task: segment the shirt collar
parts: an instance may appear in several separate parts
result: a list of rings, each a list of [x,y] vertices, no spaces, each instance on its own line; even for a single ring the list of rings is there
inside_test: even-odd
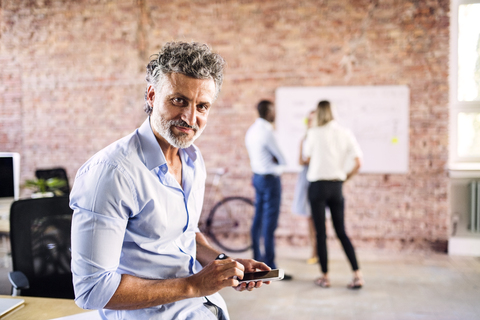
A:
[[[331,119],[328,123],[324,124],[324,127],[336,126],[337,124],[337,122],[336,121],[332,119],[332,121]]]
[[[166,160],[164,155],[150,125],[150,118],[149,116],[137,130],[138,136],[145,161],[145,164],[149,170],[159,167],[166,164]],[[192,165],[196,160],[198,156],[196,147],[193,144],[189,147],[184,149],[180,149],[180,153],[184,152],[186,156],[187,163],[191,162]]]
[[[265,127],[269,129],[273,129],[273,124],[268,121],[262,118],[257,118],[256,122]]]

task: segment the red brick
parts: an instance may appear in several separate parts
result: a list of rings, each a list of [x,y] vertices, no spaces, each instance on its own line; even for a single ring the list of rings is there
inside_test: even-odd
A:
[[[263,0],[235,1],[86,0],[80,1],[10,1],[2,1],[2,42],[0,49],[0,149],[22,153],[22,179],[32,178],[36,167],[66,166],[71,182],[79,166],[98,150],[135,129],[146,118],[143,112],[144,72],[149,55],[155,53],[165,41],[180,40],[207,42],[226,58],[228,64],[223,90],[211,113],[207,129],[198,141],[208,167],[228,167],[230,172],[225,178],[225,195],[240,194],[252,197],[249,162],[244,145],[244,134],[256,117],[255,104],[260,99],[274,99],[276,88],[282,86],[323,86],[404,84],[410,86],[410,171],[404,175],[387,175],[361,174],[345,185],[347,203],[346,218],[347,229],[356,245],[399,248],[438,248],[449,236],[449,183],[445,168],[448,157],[448,109],[449,1],[419,2],[386,0],[373,7],[370,1],[327,1],[305,0],[267,1]],[[280,242],[301,245],[308,243],[306,222],[290,212],[296,174],[283,175],[283,203],[277,236]],[[348,51],[357,58],[351,76],[347,77],[339,62]],[[333,238],[333,231],[329,225],[329,235]]]

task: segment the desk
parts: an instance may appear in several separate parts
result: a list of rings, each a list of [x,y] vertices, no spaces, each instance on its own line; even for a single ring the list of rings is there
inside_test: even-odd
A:
[[[9,219],[0,218],[0,234],[6,234],[8,235],[10,231],[10,224]]]
[[[74,300],[63,299],[28,297],[20,296],[22,297],[16,297],[0,295],[0,298],[19,298],[25,300],[24,305],[12,311],[0,319],[5,320],[45,320],[67,316],[92,311],[90,310],[84,310],[80,308],[75,304]]]
[[[8,219],[10,212],[11,205],[14,201],[14,199],[12,198],[0,198],[0,218],[6,218],[8,221]]]

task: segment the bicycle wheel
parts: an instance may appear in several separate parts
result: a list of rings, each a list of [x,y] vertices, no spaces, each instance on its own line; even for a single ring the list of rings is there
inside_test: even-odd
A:
[[[210,212],[206,222],[206,233],[214,243],[218,245],[222,249],[229,252],[244,252],[251,248],[251,243],[250,230],[255,209],[252,200],[244,197],[227,197],[216,203]]]

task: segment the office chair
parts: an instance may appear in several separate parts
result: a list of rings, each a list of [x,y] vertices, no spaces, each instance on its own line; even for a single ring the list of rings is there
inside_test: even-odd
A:
[[[69,196],[56,197],[18,200],[12,204],[10,214],[10,236],[13,271],[9,273],[9,278],[12,285],[12,295],[61,298],[74,298],[71,270],[70,266],[71,254],[70,250],[71,222],[73,211],[69,206]]]
[[[46,180],[52,178],[58,178],[66,181],[66,185],[58,189],[64,194],[62,195],[69,195],[70,191],[70,187],[68,181],[68,177],[65,169],[61,167],[56,167],[58,168],[44,169],[38,169],[35,171],[35,175],[37,179],[42,179]],[[46,190],[49,191],[53,191],[51,190]]]

